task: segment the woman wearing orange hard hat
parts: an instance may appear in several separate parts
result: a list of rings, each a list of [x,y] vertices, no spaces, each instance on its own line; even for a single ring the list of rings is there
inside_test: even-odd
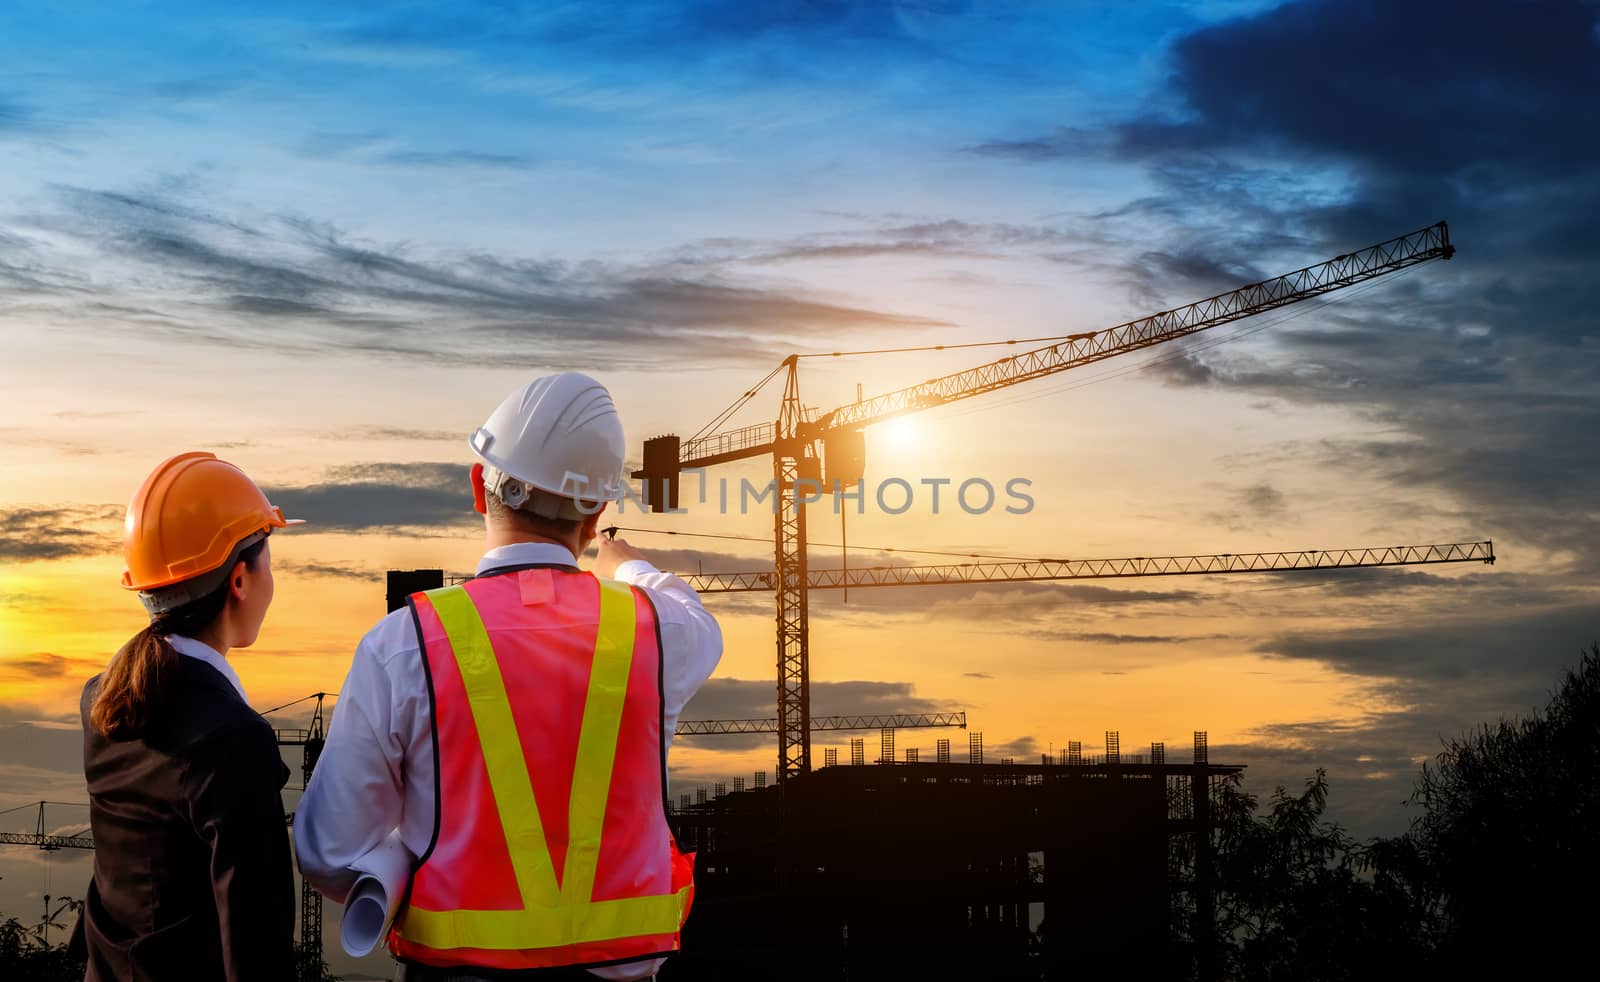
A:
[[[123,588],[137,592],[151,622],[117,652],[105,672],[86,684],[81,704],[91,825],[95,842],[94,870],[73,941],[88,961],[88,981],[117,979],[280,980],[294,977],[292,871],[280,792],[288,777],[269,723],[250,708],[227,655],[255,643],[274,592],[268,535],[291,524],[242,470],[208,453],[190,452],[167,459],[146,478],[129,503],[125,527]]]

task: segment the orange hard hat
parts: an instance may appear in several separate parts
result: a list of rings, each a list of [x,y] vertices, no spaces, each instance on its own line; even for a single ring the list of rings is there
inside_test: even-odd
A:
[[[143,592],[155,591],[216,570],[228,562],[245,539],[304,522],[285,519],[282,510],[271,505],[254,481],[237,467],[207,452],[188,452],[165,460],[146,478],[129,503],[125,524],[123,588]]]

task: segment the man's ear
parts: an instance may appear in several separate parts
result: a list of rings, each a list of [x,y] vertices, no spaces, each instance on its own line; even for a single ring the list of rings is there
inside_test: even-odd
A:
[[[604,503],[601,508],[593,514],[585,516],[582,521],[580,541],[584,543],[588,543],[598,536],[597,526],[604,511]]]
[[[480,514],[487,514],[486,492],[483,479],[484,471],[484,465],[480,462],[472,465],[470,479],[472,490],[474,510]]]

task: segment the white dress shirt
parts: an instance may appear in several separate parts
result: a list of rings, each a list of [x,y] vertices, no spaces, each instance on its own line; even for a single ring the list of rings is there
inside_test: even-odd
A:
[[[236,672],[223,656],[208,645],[194,639],[179,635],[166,635],[166,641],[178,654],[196,659],[209,665],[219,671],[238,693],[241,699],[248,703],[242,684]]]
[[[301,873],[309,883],[335,901],[342,903],[357,878],[351,864],[378,845],[394,828],[413,857],[423,855],[433,835],[435,783],[431,726],[432,714],[419,640],[406,607],[386,615],[360,642],[337,702],[326,744],[294,817],[294,840]],[[682,709],[715,668],[722,653],[721,630],[688,583],[639,559],[620,564],[614,578],[643,588],[654,603],[662,643],[665,740],[669,742]],[[547,563],[575,566],[571,551],[553,543],[518,543],[491,549],[478,564],[477,574],[508,566]],[[628,979],[653,972],[660,961],[596,969],[601,977]]]

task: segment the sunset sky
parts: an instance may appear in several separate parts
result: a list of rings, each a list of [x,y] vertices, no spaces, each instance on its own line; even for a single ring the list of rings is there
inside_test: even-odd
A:
[[[869,478],[1031,480],[1032,513],[973,516],[921,496],[907,514],[850,516],[851,562],[888,561],[873,546],[1077,558],[1495,540],[1497,564],[1335,574],[886,589],[815,597],[811,621],[815,713],[965,709],[994,756],[1028,759],[1075,738],[1094,754],[1112,728],[1129,754],[1160,740],[1186,758],[1193,729],[1209,730],[1212,759],[1248,765],[1253,791],[1329,769],[1334,813],[1360,836],[1400,831],[1413,774],[1445,735],[1534,706],[1600,630],[1599,427],[1600,6],[1585,2],[1009,3],[991,0],[273,5],[268,13],[192,5],[13,3],[0,7],[0,393],[0,809],[40,799],[82,803],[76,693],[143,620],[137,600],[118,588],[121,513],[138,481],[166,455],[207,448],[245,468],[306,528],[271,539],[278,594],[259,645],[231,658],[258,709],[340,686],[357,639],[381,615],[387,567],[472,568],[482,544],[468,496],[466,436],[510,389],[538,374],[574,368],[600,377],[618,399],[635,459],[646,436],[693,433],[791,353],[1048,336],[1109,326],[1448,219],[1458,256],[1184,341],[916,416],[869,438]],[[772,715],[774,646],[770,595],[709,597],[725,628],[726,656],[689,718]],[[801,392],[820,410],[1007,354],[979,350],[804,361]],[[773,744],[701,738],[674,747],[680,788],[773,768]],[[631,534],[668,569],[761,569],[770,544]],[[771,537],[771,513],[722,515],[691,502],[687,516],[621,516],[627,526]],[[34,914],[46,881],[40,854],[0,850],[0,912]],[[52,857],[50,892],[80,895],[84,856]],[[780,389],[769,385],[735,422],[774,418]],[[813,539],[838,542],[838,518],[813,512]],[[721,468],[712,477],[765,479],[756,464]],[[931,755],[941,730],[898,734]],[[61,807],[50,824],[81,825],[83,810]]]

